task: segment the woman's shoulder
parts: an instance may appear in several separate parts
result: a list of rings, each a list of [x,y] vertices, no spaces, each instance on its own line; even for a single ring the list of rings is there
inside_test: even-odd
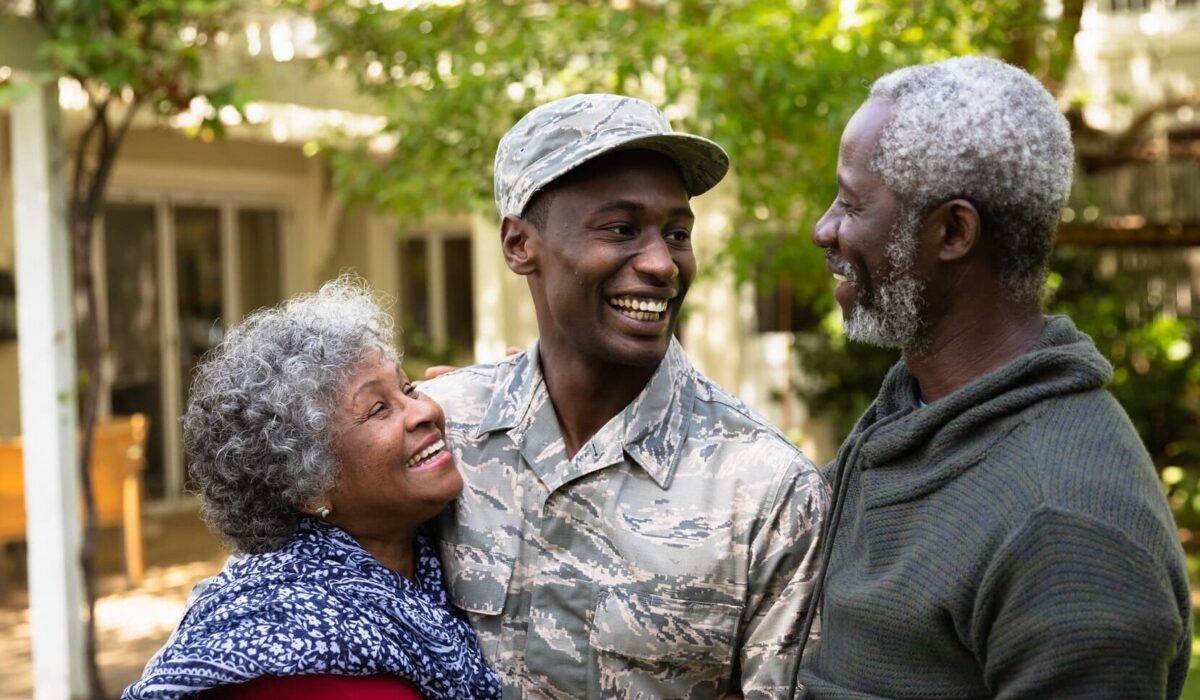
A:
[[[400,677],[388,675],[352,676],[328,674],[277,676],[262,676],[248,682],[217,687],[200,695],[205,700],[302,700],[309,698],[319,698],[327,700],[421,700],[422,696],[413,684]]]
[[[246,555],[231,563],[190,601],[180,628],[180,636],[191,642],[203,641],[204,645],[225,644],[230,637],[246,638],[246,643],[259,643],[274,630],[281,635],[299,637],[337,638],[348,622],[365,615],[358,593],[381,588],[369,568],[356,561],[366,555],[356,545],[351,548],[330,532],[335,528],[324,526],[316,530],[311,527],[301,528],[293,542],[280,550]]]
[[[325,588],[329,581],[370,572],[370,556],[352,538],[339,528],[304,517],[300,522],[291,540],[281,548],[252,554],[234,553],[223,569],[200,593],[208,595],[228,595],[230,591],[258,588],[269,589],[285,586]]]

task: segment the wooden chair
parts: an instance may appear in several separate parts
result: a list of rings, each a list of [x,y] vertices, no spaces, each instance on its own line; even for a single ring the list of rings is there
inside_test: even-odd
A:
[[[144,571],[143,544],[141,525],[141,494],[149,420],[142,413],[129,416],[118,416],[96,424],[91,467],[98,522],[101,526],[122,524],[125,572],[131,584],[141,583]],[[4,547],[7,543],[25,540],[27,527],[24,499],[24,474],[22,440],[18,437],[0,440],[0,571],[3,571]],[[0,574],[0,587],[5,580]]]

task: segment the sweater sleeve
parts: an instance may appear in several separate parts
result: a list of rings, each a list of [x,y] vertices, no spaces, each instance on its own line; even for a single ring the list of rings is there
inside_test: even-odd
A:
[[[976,597],[971,641],[984,670],[984,679],[996,698],[1069,697],[1092,698],[1164,698],[1169,693],[1169,666],[1178,653],[1185,626],[1166,568],[1124,533],[1106,523],[1078,514],[1045,507],[1038,509],[1004,545],[985,574]]]

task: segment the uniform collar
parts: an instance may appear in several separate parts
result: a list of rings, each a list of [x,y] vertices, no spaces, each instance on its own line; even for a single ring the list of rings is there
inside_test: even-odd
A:
[[[535,392],[544,382],[540,370],[538,344],[535,342],[528,350],[502,363],[511,365],[511,369],[497,386],[478,429],[476,439],[490,432],[513,429],[525,418]]]
[[[557,461],[564,463],[564,469],[555,469],[553,474],[534,467],[551,488],[598,469],[620,462],[627,455],[664,489],[669,485],[691,425],[697,380],[695,372],[678,342],[673,338],[664,358],[641,393],[589,440],[569,462],[560,455]],[[512,360],[512,369],[498,385],[481,421],[477,436],[505,429],[513,441],[529,456],[546,453],[540,444],[535,450],[526,450],[525,442],[535,424],[538,432],[549,430],[561,442],[552,405],[548,399],[540,367],[537,343]],[[539,414],[551,413],[539,420]]]

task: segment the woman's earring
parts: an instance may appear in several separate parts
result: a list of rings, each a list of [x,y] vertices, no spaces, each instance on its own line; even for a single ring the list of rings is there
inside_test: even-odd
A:
[[[329,506],[323,506],[317,509],[317,514],[320,519],[324,520],[330,515],[332,511]]]

